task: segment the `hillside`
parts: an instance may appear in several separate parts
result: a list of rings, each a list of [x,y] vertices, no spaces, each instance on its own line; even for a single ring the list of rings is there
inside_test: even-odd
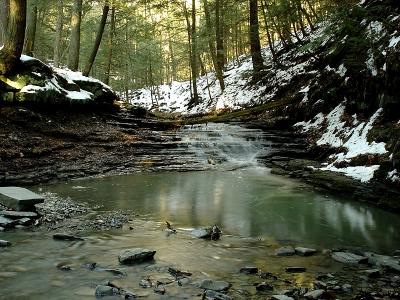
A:
[[[251,80],[252,63],[250,57],[240,57],[239,61],[231,62],[224,73],[227,89],[221,93],[214,72],[200,78],[198,82],[201,91],[200,95],[203,101],[198,106],[189,107],[190,94],[189,82],[174,82],[170,85],[163,85],[155,88],[152,96],[150,90],[143,89],[131,92],[130,103],[152,109],[186,115],[208,113],[218,110],[236,110],[284,99],[292,100],[293,105],[271,111],[262,116],[266,119],[281,117],[286,118],[295,129],[308,134],[310,151],[317,153],[323,165],[318,169],[338,172],[364,183],[368,182],[374,177],[395,185],[399,184],[398,162],[400,157],[400,112],[399,108],[400,40],[400,23],[399,4],[395,1],[362,1],[350,11],[342,11],[328,21],[318,24],[318,28],[302,38],[301,42],[293,42],[293,46],[286,48],[280,44],[273,45],[277,52],[277,60],[273,61],[271,52],[268,47],[263,50],[265,66],[262,80],[255,85]],[[157,96],[158,106],[153,106]]]

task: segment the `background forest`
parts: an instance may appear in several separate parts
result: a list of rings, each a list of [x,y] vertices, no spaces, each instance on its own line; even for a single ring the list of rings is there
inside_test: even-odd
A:
[[[149,0],[124,1],[120,0],[105,1],[73,0],[28,0],[26,34],[24,46],[24,53],[56,66],[67,67],[73,70],[80,70],[111,85],[115,90],[127,92],[139,88],[156,86],[174,81],[193,80],[193,98],[196,98],[196,86],[194,78],[215,69],[221,88],[223,88],[223,69],[226,63],[233,60],[239,60],[241,55],[252,52],[254,62],[260,52],[259,45],[269,45],[274,54],[273,42],[280,40],[286,48],[300,39],[299,34],[307,35],[309,29],[313,30],[317,22],[325,18],[338,8],[344,10],[353,1],[309,0],[174,0],[169,1]],[[6,8],[10,0],[2,0],[0,42],[4,39],[4,31],[7,21]],[[262,61],[259,54],[255,72],[262,68]],[[100,43],[99,49],[96,56],[96,46]],[[92,67],[93,55],[96,58]]]

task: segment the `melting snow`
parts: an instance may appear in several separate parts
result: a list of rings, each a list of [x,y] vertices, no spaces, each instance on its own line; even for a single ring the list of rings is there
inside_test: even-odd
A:
[[[334,148],[345,148],[346,151],[332,155],[328,158],[333,162],[320,170],[328,170],[342,173],[353,178],[366,182],[373,178],[373,174],[380,166],[361,166],[341,168],[337,168],[335,165],[342,162],[349,162],[355,157],[368,154],[373,155],[379,155],[386,154],[387,152],[385,143],[368,142],[367,136],[371,128],[383,111],[382,109],[378,109],[368,122],[360,122],[355,113],[352,117],[352,126],[347,125],[343,120],[345,109],[345,103],[343,102],[330,112],[326,117],[321,113],[317,115],[310,122],[303,122],[295,124],[296,127],[301,127],[303,132],[307,132],[313,129],[321,129],[326,125],[322,135],[317,141],[317,145],[327,145]]]
[[[400,41],[400,36],[393,36],[389,42],[389,46],[387,47],[392,48],[393,48],[397,46],[397,45]]]

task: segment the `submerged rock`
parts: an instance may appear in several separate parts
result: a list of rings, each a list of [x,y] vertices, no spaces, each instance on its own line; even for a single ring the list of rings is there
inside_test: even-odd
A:
[[[376,267],[381,267],[391,272],[400,273],[400,267],[399,260],[395,258],[390,256],[380,255],[373,253],[368,252],[364,254],[367,258],[368,263]]]
[[[214,225],[213,227],[207,227],[195,229],[191,231],[191,235],[197,238],[204,239],[219,240],[222,232],[218,227],[219,226]]]
[[[223,281],[216,281],[209,279],[205,279],[201,282],[200,287],[200,288],[208,290],[211,290],[219,292],[223,291],[227,291],[231,286],[231,284],[227,282]]]
[[[57,233],[53,235],[53,239],[57,240],[66,241],[84,241],[84,239],[80,237],[75,236],[70,234],[61,233]]]
[[[295,252],[297,255],[306,256],[310,256],[316,253],[318,251],[315,249],[301,247],[297,247],[295,248]]]
[[[4,240],[0,240],[0,247],[8,247],[12,245],[11,242]]]
[[[286,267],[285,270],[287,273],[302,273],[306,271],[306,268],[304,267]]]
[[[295,249],[293,247],[289,246],[284,246],[286,247],[282,247],[276,250],[275,253],[278,256],[290,256],[295,255]]]
[[[331,257],[335,260],[342,263],[347,264],[355,264],[366,263],[368,260],[368,258],[364,256],[357,255],[349,252],[333,252]]]
[[[131,249],[124,250],[119,254],[118,258],[120,263],[123,264],[134,264],[143,262],[151,260],[153,260],[156,253],[156,251],[147,249],[139,248],[135,248]]]
[[[258,269],[257,267],[247,266],[248,267],[243,267],[240,269],[240,273],[249,274],[257,274],[259,270]]]

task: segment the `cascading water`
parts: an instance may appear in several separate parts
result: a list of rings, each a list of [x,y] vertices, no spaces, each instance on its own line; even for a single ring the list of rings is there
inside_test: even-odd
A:
[[[268,145],[265,140],[263,131],[256,129],[249,129],[239,126],[213,123],[198,125],[186,126],[177,133],[185,146],[198,162],[215,169],[229,170],[252,166],[258,166],[257,157],[268,152]]]

